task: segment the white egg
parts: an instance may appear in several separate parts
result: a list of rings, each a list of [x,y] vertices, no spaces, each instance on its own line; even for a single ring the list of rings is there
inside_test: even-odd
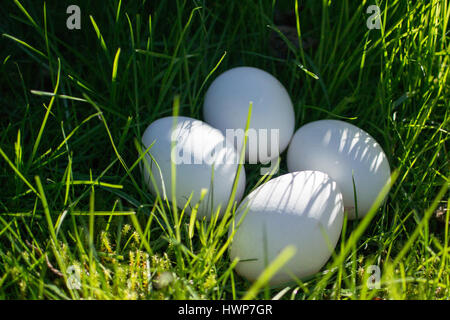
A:
[[[386,156],[379,144],[366,132],[351,124],[337,120],[320,120],[303,125],[295,134],[289,147],[287,158],[287,165],[290,172],[305,170],[316,170],[325,172],[337,182],[343,194],[345,207],[351,219],[360,218],[366,215],[385,184],[390,181],[390,167]],[[356,189],[357,213],[355,209],[355,195],[354,191]],[[354,189],[353,180],[355,184]]]
[[[266,163],[276,158],[287,147],[294,132],[295,124],[295,116],[293,106],[288,93],[284,87],[277,79],[267,72],[253,67],[237,67],[224,72],[215,79],[207,90],[204,101],[203,112],[205,121],[222,131],[228,139],[234,141],[237,150],[241,150],[250,102],[253,102],[252,114],[249,131],[249,136],[246,148],[246,159],[251,163]],[[235,131],[229,131],[228,135],[226,131],[231,129]]]
[[[297,253],[274,276],[270,281],[270,285],[278,285],[292,280],[290,273],[301,280],[316,273],[325,265],[338,241],[342,228],[344,207],[343,199],[336,182],[324,173],[316,171],[303,171],[283,175],[273,179],[260,186],[248,195],[238,207],[234,222],[235,233],[230,250],[230,257],[233,261],[237,256],[240,261],[236,266],[236,272],[250,281],[256,280],[267,265],[274,260],[283,249],[290,245],[295,247]],[[233,222],[229,230],[229,237],[233,232]]]
[[[206,217],[211,219],[211,213],[216,211],[219,205],[221,206],[220,215],[223,213],[230,197],[239,162],[237,153],[231,144],[227,142],[224,136],[220,131],[201,121],[186,117],[178,117],[174,127],[174,117],[166,117],[157,120],[150,124],[145,131],[142,138],[143,146],[146,150],[153,143],[154,143],[145,158],[149,166],[143,166],[145,180],[149,185],[151,192],[156,195],[156,190],[151,180],[148,168],[150,166],[154,178],[160,194],[163,198],[172,201],[172,160],[176,165],[176,184],[175,197],[177,205],[182,209],[193,192],[192,198],[186,210],[189,214],[192,208],[198,203],[201,198],[202,189],[209,190],[200,204],[197,216],[199,218]],[[242,197],[245,187],[245,172],[242,167],[236,192],[235,201],[239,202]],[[150,155],[154,158],[160,169],[152,160]],[[171,149],[173,141],[175,147]]]

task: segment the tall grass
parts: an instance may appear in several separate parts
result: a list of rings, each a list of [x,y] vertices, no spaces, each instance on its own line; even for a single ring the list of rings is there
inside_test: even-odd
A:
[[[446,299],[450,295],[449,217],[448,208],[449,68],[448,25],[450,14],[449,1],[250,1],[229,2],[201,1],[78,1],[82,14],[81,30],[67,30],[66,25],[68,1],[39,1],[13,0],[2,4],[0,78],[0,298],[53,299],[91,298],[104,299],[231,299],[250,298],[283,299]],[[248,64],[269,71],[285,85],[294,102],[297,128],[307,122],[324,118],[344,119],[366,130],[381,143],[395,172],[386,202],[361,221],[345,221],[341,239],[332,257],[322,271],[307,281],[297,280],[287,287],[269,288],[265,285],[274,271],[273,264],[253,286],[232,271],[238,261],[230,261],[227,252],[230,241],[227,232],[235,207],[230,206],[227,218],[218,222],[198,221],[158,196],[151,196],[139,169],[144,155],[138,142],[147,125],[158,118],[173,114],[174,96],[180,114],[201,119],[202,96],[213,78],[228,68]],[[285,37],[276,21],[278,11],[293,10],[294,22],[288,22],[297,34],[297,39]],[[375,3],[381,8],[381,29],[368,29],[366,8]],[[246,165],[247,192],[262,181],[259,167]],[[378,265],[381,270],[381,289],[368,289],[369,265]],[[273,48],[271,33],[278,34],[288,54],[282,57]],[[80,289],[67,286],[69,266],[80,277]],[[278,175],[287,172],[283,154]],[[444,221],[435,219],[435,213],[442,206]],[[287,249],[278,262],[290,256]],[[308,39],[317,45],[306,46]]]

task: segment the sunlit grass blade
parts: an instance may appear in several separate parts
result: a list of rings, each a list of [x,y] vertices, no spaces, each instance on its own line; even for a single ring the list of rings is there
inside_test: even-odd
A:
[[[245,295],[242,298],[242,300],[250,300],[255,298],[261,288],[265,286],[276,273],[295,255],[296,251],[295,247],[291,246],[286,246],[280,253],[265,269],[258,278],[247,291]]]

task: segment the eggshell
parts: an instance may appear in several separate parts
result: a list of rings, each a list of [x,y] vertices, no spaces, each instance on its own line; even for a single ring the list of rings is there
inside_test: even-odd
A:
[[[329,259],[341,233],[344,209],[342,195],[335,181],[324,173],[316,171],[303,171],[286,174],[273,179],[260,186],[248,195],[237,209],[235,219],[229,230],[229,237],[236,229],[230,251],[230,257],[233,261],[237,256],[240,261],[236,266],[236,272],[251,281],[255,281],[268,264],[272,262],[284,248],[292,244],[296,249],[296,253],[270,281],[270,285],[278,285],[292,280],[290,273],[301,279],[308,277],[318,272]],[[243,216],[242,224],[238,224]]]
[[[353,125],[339,120],[320,120],[303,125],[295,134],[289,147],[287,158],[287,165],[290,172],[305,170],[316,170],[325,172],[337,182],[343,194],[345,207],[350,219],[360,218],[366,215],[383,187],[390,179],[390,169],[387,157],[378,143],[368,133]],[[353,178],[356,186],[357,212],[356,216]]]
[[[277,79],[267,72],[253,67],[237,67],[224,72],[215,79],[206,92],[203,109],[204,118],[206,122],[222,131],[227,138],[234,140],[237,150],[241,150],[250,102],[253,102],[252,114],[249,131],[249,136],[246,148],[246,159],[251,163],[266,163],[275,158],[285,150],[294,132],[295,118],[293,106],[288,93],[284,87]],[[227,129],[241,130],[241,134],[236,134],[236,137],[226,134]]]
[[[171,172],[172,160],[176,165],[176,202],[180,209],[184,207],[193,191],[193,196],[186,210],[188,214],[200,199],[202,189],[208,189],[207,193],[200,205],[197,214],[198,218],[206,217],[211,219],[211,208],[214,213],[221,204],[220,214],[222,215],[230,197],[238,166],[239,158],[233,146],[227,142],[224,136],[220,131],[201,121],[182,116],[176,118],[176,123],[174,127],[174,117],[167,117],[159,119],[150,124],[145,131],[142,138],[143,146],[146,150],[154,142],[145,159],[149,164],[159,192],[163,198],[172,201],[172,176]],[[235,201],[239,202],[242,197],[245,187],[245,172],[242,167],[236,192]],[[148,166],[143,166],[144,177],[149,186],[152,193],[156,195],[156,190],[150,178]],[[160,168],[161,172],[152,160],[149,154],[153,156]],[[174,148],[172,149],[172,141],[174,141]]]

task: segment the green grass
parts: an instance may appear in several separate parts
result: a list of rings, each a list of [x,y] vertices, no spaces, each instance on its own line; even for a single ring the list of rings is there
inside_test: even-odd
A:
[[[0,299],[87,299],[238,299],[242,298],[289,299],[448,299],[450,292],[449,213],[445,211],[443,223],[435,218],[436,208],[448,206],[449,164],[449,32],[450,5],[448,1],[249,1],[146,1],[35,1],[15,0],[2,2],[0,26],[0,207]],[[260,280],[253,285],[232,272],[237,261],[229,261],[227,229],[235,208],[229,207],[227,219],[210,223],[191,219],[181,210],[149,193],[139,169],[142,158],[137,142],[148,125],[157,118],[173,114],[174,99],[181,115],[200,118],[204,93],[211,81],[224,70],[241,65],[255,66],[269,71],[285,85],[294,103],[297,128],[310,121],[326,118],[344,119],[366,130],[380,142],[388,157],[396,179],[385,202],[361,221],[345,221],[343,232],[334,254],[322,271],[307,281],[298,281],[285,288],[268,288],[265,284],[278,265],[271,265]],[[281,57],[274,51],[270,33],[279,31],[275,22],[275,11],[296,9],[293,27],[301,40],[314,39],[316,46],[297,46],[286,36],[287,57]],[[81,30],[68,30],[66,9],[69,4],[79,4],[82,13]],[[377,2],[382,10],[381,30],[366,28],[367,7]],[[368,265],[380,265],[382,281],[380,290],[370,290],[366,286]],[[246,166],[247,192],[261,179],[258,166]],[[81,289],[69,289],[66,285],[70,265],[80,272]],[[287,172],[283,153],[278,175]],[[292,253],[288,249],[276,262],[284,261]]]

